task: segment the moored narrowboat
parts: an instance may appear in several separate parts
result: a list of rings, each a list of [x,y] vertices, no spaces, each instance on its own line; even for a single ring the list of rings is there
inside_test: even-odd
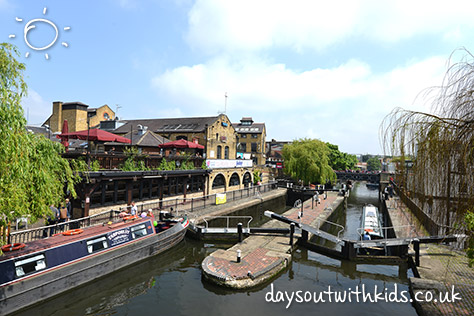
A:
[[[4,252],[0,259],[0,315],[5,315],[25,308],[57,295],[63,292],[89,282],[166,250],[183,240],[189,221],[186,216],[176,219],[171,219],[155,222],[153,217],[140,217],[134,216],[122,219],[118,222],[65,231],[48,238],[36,240],[26,243],[18,243],[1,247]]]

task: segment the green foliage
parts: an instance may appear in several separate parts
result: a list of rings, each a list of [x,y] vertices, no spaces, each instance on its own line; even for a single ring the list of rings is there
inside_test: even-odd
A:
[[[329,160],[329,164],[333,170],[341,170],[354,169],[354,167],[357,163],[358,161],[356,156],[342,152],[340,152],[337,145],[330,144],[328,141],[326,144],[330,152],[329,157],[328,155]]]
[[[372,157],[367,160],[367,170],[370,171],[377,171],[381,170],[382,166],[380,160],[376,157]]]
[[[168,162],[165,158],[163,158],[159,167],[159,170],[174,170],[176,169],[176,165],[174,160]]]
[[[207,169],[206,160],[203,160],[201,167],[201,169],[205,169],[203,170]]]
[[[330,166],[328,157],[330,153],[328,146],[322,141],[315,139],[308,139],[304,139],[296,140],[292,143],[284,146],[282,152],[285,163],[285,173],[289,175],[296,180],[301,180],[305,183],[325,183],[329,180],[334,181],[336,177],[334,172]]]
[[[94,160],[91,164],[91,171],[99,171],[100,169],[100,164],[98,160]]]
[[[259,169],[255,169],[253,172],[253,183],[256,184],[262,180],[260,176],[261,170]]]
[[[195,169],[193,161],[186,160],[181,163],[180,168],[182,170],[191,170]]]
[[[67,160],[62,158],[60,154],[65,150],[60,143],[54,143],[42,136],[27,132],[26,123],[21,105],[21,100],[26,94],[27,86],[23,78],[23,73],[25,65],[17,61],[18,51],[10,44],[0,43],[0,176],[0,229],[16,218],[29,215],[32,222],[49,214],[49,205],[58,203],[64,199],[65,187],[75,198],[74,184],[81,179],[73,172]]]
[[[138,154],[138,150],[134,147],[130,147],[132,148],[126,148],[124,149],[124,153],[128,156],[127,158],[121,167],[122,172],[123,171],[145,171],[149,169],[146,166],[144,161],[142,160],[143,156]]]

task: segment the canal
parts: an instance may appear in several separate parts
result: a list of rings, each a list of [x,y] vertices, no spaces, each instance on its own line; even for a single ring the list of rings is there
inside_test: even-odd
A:
[[[270,283],[250,291],[230,291],[202,281],[200,263],[211,252],[230,245],[197,241],[187,238],[183,243],[163,254],[98,280],[92,284],[71,291],[23,312],[22,315],[181,315],[365,315],[417,315],[411,303],[393,302],[395,297],[400,300],[406,295],[409,299],[407,278],[411,276],[411,272],[406,266],[360,265],[334,259],[303,249],[295,250],[290,267]],[[356,183],[348,202],[347,212],[337,219],[346,223],[346,236],[355,238],[357,234],[356,230],[359,226],[361,210],[364,203],[377,204],[377,191],[368,190],[363,183]],[[301,302],[297,298],[298,294],[303,299],[318,297],[326,292],[331,291],[347,295],[345,302],[328,302],[328,297],[322,296],[325,302]],[[355,301],[357,295],[349,292],[364,289],[366,302],[363,302],[363,295],[359,294],[359,302]],[[368,292],[375,299],[374,291],[379,292],[378,303],[369,301]],[[293,294],[293,300],[290,304],[288,298]],[[391,302],[380,301],[387,297]]]

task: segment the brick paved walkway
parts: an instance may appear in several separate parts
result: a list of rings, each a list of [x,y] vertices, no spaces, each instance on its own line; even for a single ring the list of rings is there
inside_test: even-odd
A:
[[[289,244],[289,236],[261,235],[252,235],[243,241],[226,250],[217,250],[205,259],[202,264],[204,276],[214,282],[221,285],[237,288],[246,288],[254,286],[264,282],[285,268],[291,259],[291,254],[292,249]],[[282,215],[308,225],[314,224],[319,216],[326,219],[330,214],[332,209],[337,207],[336,203],[342,203],[342,198],[338,198],[337,193],[330,193],[326,200],[321,199],[321,204],[314,203],[313,209],[311,200],[306,201],[303,206],[303,217],[298,220],[298,214],[301,208],[297,209],[293,208]],[[283,228],[288,228],[289,225],[276,220],[271,220],[262,227]],[[237,250],[241,250],[241,262],[237,264]]]
[[[453,250],[450,246],[438,244],[422,244],[420,247],[420,265],[417,269],[420,274],[421,280],[412,278],[412,283],[411,287],[414,292],[421,292],[422,298],[428,291],[433,294],[433,298],[439,297],[439,293],[451,293],[454,285],[454,292],[459,294],[462,300],[453,302],[445,302],[441,303],[440,300],[428,302],[417,302],[415,305],[422,310],[422,314],[429,315],[470,316],[474,315],[474,268],[469,268],[467,258],[464,252]],[[428,236],[428,233],[419,224],[417,220],[409,210],[395,197],[387,201],[387,208],[389,212],[394,226],[414,224],[414,229],[412,230],[407,227],[397,230],[397,237]]]

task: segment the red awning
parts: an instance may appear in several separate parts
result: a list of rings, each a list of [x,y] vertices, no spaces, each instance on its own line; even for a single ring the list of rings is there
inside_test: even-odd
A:
[[[187,148],[204,149],[204,146],[203,146],[199,144],[182,139],[178,140],[162,144],[157,147],[164,148]]]
[[[131,143],[130,139],[99,129],[90,129],[89,132],[86,130],[69,133],[64,133],[57,135],[57,138],[65,139],[77,139],[95,141],[110,142]]]

